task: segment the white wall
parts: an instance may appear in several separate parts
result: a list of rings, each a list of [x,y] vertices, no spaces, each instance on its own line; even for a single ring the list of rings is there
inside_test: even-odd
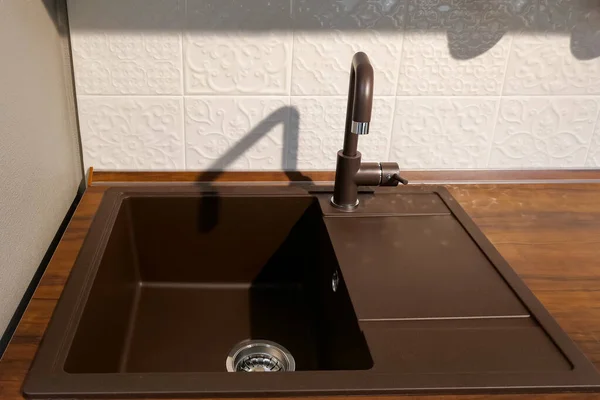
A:
[[[600,0],[277,0],[69,0],[73,49],[85,164],[100,169],[142,170],[261,169],[334,169],[336,151],[341,147],[349,65],[353,53],[362,49],[370,56],[375,68],[375,112],[370,135],[358,144],[365,160],[397,160],[402,167],[414,169],[509,168],[594,168],[600,165]]]
[[[26,0],[0,0],[0,142],[0,335],[4,332],[22,296],[74,198],[82,176],[78,143],[74,120],[73,102],[68,103],[68,76],[63,64],[63,49],[54,23],[47,13],[55,13],[54,1]]]

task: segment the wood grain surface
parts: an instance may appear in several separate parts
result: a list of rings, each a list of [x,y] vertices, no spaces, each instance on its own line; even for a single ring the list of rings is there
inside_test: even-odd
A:
[[[600,184],[504,184],[500,185],[451,185],[447,187],[492,242],[548,309],[562,327],[592,361],[600,369],[600,200]],[[20,388],[95,213],[105,191],[109,186],[105,184],[88,188],[22,320],[0,364],[0,400],[22,399]],[[368,397],[387,399],[393,398],[438,400],[443,399],[584,399],[600,399],[600,394],[566,394],[525,395],[415,396],[386,396]],[[99,172],[94,172],[94,181],[98,182]],[[359,395],[353,399],[367,398]]]
[[[151,172],[133,172],[119,171],[115,172],[103,171],[93,171],[93,183],[106,182],[204,182],[208,181],[223,182],[262,181],[334,181],[335,171],[237,171],[221,172],[217,171],[199,172],[187,171],[165,172],[161,171]],[[488,181],[492,182],[513,181],[567,180],[572,181],[600,181],[600,170],[467,170],[423,171],[401,171],[402,176],[411,181],[419,182],[432,181],[470,182],[477,181]],[[88,175],[92,177],[92,170]]]

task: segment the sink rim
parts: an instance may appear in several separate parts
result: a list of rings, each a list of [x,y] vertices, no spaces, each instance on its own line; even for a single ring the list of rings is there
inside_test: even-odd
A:
[[[174,396],[252,395],[325,394],[441,393],[512,392],[538,392],[577,390],[583,391],[600,389],[600,377],[592,364],[564,332],[445,188],[426,186],[367,189],[363,194],[410,193],[437,193],[517,295],[521,299],[544,330],[572,364],[574,368],[568,373],[512,373],[436,374],[375,372],[371,370],[349,371],[298,371],[278,374],[275,380],[265,374],[233,374],[225,372],[185,373],[148,373],[70,374],[62,369],[79,320],[84,310],[85,300],[91,289],[95,274],[122,201],[129,196],[191,196],[256,197],[303,197],[331,193],[332,187],[307,185],[284,186],[222,185],[192,186],[132,186],[114,187],[107,190],[98,209],[47,329],[23,388],[24,393],[30,397],[93,395],[107,397],[118,397],[124,395],[152,396],[170,394]],[[324,216],[352,217],[352,214],[323,209]],[[98,246],[93,248],[85,243],[97,242]],[[59,328],[68,326],[64,332]]]

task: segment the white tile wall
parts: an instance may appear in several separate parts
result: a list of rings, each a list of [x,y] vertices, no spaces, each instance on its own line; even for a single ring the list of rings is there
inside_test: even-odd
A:
[[[181,29],[183,22],[185,8],[184,0],[154,1],[135,0],[98,2],[74,0],[68,2],[72,42],[73,59],[77,94],[83,95],[182,95],[182,70]]]
[[[343,142],[346,108],[346,97],[332,97],[326,96],[322,97],[306,96],[308,97],[292,96],[291,105],[294,113],[291,119],[291,126],[292,136],[287,154],[287,168],[292,169],[294,161],[297,169],[303,170],[320,169],[335,169],[336,153],[341,149]],[[361,138],[359,148],[364,160],[387,160],[389,149],[394,102],[394,97],[374,97],[372,120],[370,127],[370,134]]]
[[[342,145],[350,62],[354,51],[366,51],[375,67],[375,97],[371,134],[360,139],[359,147],[365,160],[398,161],[404,169],[538,168],[599,168],[600,162],[600,5],[596,0],[252,0],[69,0],[69,14],[85,165],[101,169],[152,170],[206,170],[334,169],[336,152]]]
[[[592,141],[587,155],[586,162],[585,166],[592,168],[600,168],[600,121],[596,123],[596,128],[592,138]]]
[[[261,23],[270,27],[272,21],[278,18],[287,19],[290,27],[290,2],[263,0],[225,2],[221,0],[187,0],[186,26],[184,36],[185,93],[189,94],[288,95],[291,77],[290,69],[292,56],[292,33],[284,31],[272,32],[258,29]]]
[[[184,155],[184,146],[183,101],[182,97],[139,97],[121,96],[117,97],[107,96],[79,96],[78,101],[79,118],[84,158],[86,164],[100,169],[121,170],[181,170],[185,168]]]
[[[493,148],[489,163],[491,167],[517,167],[522,168],[533,167],[538,168],[549,167],[582,167],[591,142],[599,110],[599,100],[594,98],[540,97],[509,98],[502,99],[496,125]]]
[[[600,4],[595,1],[540,0],[541,11],[534,14],[529,24],[536,29],[532,34],[526,29],[514,36],[512,48],[505,80],[504,95],[600,95]]]
[[[509,25],[509,17],[503,10],[507,2],[502,0],[464,1],[432,1],[410,0],[405,31],[405,38],[397,94],[409,96],[414,95],[500,95],[510,47],[510,35],[504,35],[500,27]]]
[[[431,95],[468,95],[493,96],[501,93],[506,65],[510,44],[510,37],[505,36],[489,50],[478,56],[470,59],[457,59],[453,57],[448,46],[448,40],[445,33],[426,31],[424,32],[409,32],[405,36],[400,73],[398,81],[397,94],[409,96],[420,95],[424,96]]]
[[[419,97],[405,98],[399,97],[396,102],[396,108],[393,127],[391,159],[398,160],[402,167],[413,169],[417,168],[436,169],[458,168],[462,169],[481,168],[487,167],[487,161],[491,146],[496,112],[499,99],[487,97],[457,97],[437,98]]]
[[[278,170],[285,169],[284,158],[284,141],[285,127],[289,122],[289,97],[243,97],[239,96],[219,97],[185,97],[186,166],[188,169],[203,170]]]

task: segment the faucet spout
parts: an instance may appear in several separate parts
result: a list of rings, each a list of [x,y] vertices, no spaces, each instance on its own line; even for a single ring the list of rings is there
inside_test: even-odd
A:
[[[361,163],[361,153],[357,151],[359,135],[365,135],[369,133],[369,125],[371,121],[373,98],[374,75],[373,68],[367,55],[360,51],[353,56],[351,69],[343,147],[337,154],[337,159],[334,192],[331,202],[334,206],[347,211],[355,209],[359,205],[358,194],[358,185],[385,186],[397,186],[399,182],[404,184],[408,183],[399,174],[399,167],[397,163],[381,162]]]
[[[371,118],[373,98],[374,74],[372,66],[368,57],[364,52],[358,52],[353,57],[352,62],[348,95],[343,154],[350,157],[356,156],[358,143],[358,135],[368,134]]]

